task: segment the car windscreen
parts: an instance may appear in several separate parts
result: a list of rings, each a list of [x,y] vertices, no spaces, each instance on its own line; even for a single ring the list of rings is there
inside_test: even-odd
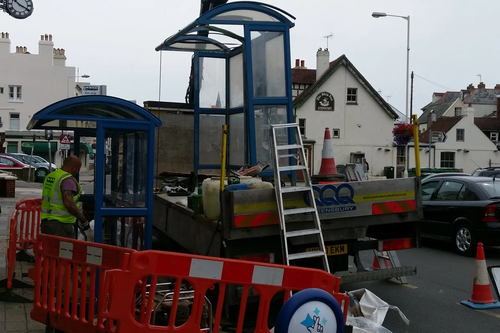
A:
[[[494,181],[490,182],[482,182],[476,183],[483,191],[487,196],[488,198],[492,198],[495,197],[500,198],[500,181]]]
[[[480,176],[482,170],[480,169],[478,170],[477,170],[471,175],[474,176]]]

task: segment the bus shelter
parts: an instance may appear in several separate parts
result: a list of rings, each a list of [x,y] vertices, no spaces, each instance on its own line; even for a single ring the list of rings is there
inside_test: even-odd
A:
[[[96,150],[94,166],[94,194],[85,194],[80,197],[84,203],[93,202],[94,210],[92,217],[95,221],[94,242],[130,247],[138,249],[152,249],[154,156],[154,147],[155,127],[161,125],[160,120],[138,105],[116,97],[100,96],[80,96],[59,101],[37,112],[27,126],[28,130],[34,129],[68,131],[73,131],[74,154],[79,157],[81,138],[92,137],[96,139]]]
[[[293,112],[291,82],[290,43],[289,29],[295,25],[291,20],[295,18],[279,8],[266,4],[254,2],[235,2],[218,6],[204,14],[156,47],[156,51],[180,51],[193,52],[192,67],[192,82],[188,88],[189,102],[193,103],[194,111],[194,172],[196,176],[203,169],[221,169],[220,149],[214,146],[222,147],[221,130],[223,124],[228,125],[228,137],[227,164],[230,169],[237,169],[244,165],[271,164],[270,124],[288,123],[293,121]],[[273,171],[269,168],[260,175],[272,175]]]

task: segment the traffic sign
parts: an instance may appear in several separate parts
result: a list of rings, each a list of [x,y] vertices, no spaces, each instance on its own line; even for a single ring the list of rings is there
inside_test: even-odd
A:
[[[432,142],[445,142],[447,137],[446,132],[442,131],[431,131],[432,135]]]
[[[69,135],[65,134],[62,134],[60,137],[60,146],[61,150],[69,150],[71,142],[69,138]]]

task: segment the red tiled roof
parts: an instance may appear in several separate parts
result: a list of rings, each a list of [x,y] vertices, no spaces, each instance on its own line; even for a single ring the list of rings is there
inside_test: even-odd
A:
[[[291,73],[292,71],[292,84],[306,84],[310,85],[315,83],[316,79],[316,70],[312,69],[308,69],[292,68]]]
[[[419,135],[419,141],[423,143],[428,143],[429,141],[429,131],[431,130],[434,132],[447,132],[457,124],[463,117],[464,116],[459,116],[455,117],[442,117],[438,118],[435,122],[432,123],[432,125]]]
[[[474,120],[474,124],[482,131],[496,131],[500,130],[500,118],[495,117],[491,117],[485,118],[487,117],[483,117],[479,118],[475,118]]]

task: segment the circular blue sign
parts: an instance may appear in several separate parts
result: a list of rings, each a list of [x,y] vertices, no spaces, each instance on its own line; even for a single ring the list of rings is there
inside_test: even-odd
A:
[[[340,306],[333,296],[324,290],[312,288],[303,290],[292,296],[283,306],[278,315],[275,327],[275,333],[343,333],[345,326],[343,314]]]

